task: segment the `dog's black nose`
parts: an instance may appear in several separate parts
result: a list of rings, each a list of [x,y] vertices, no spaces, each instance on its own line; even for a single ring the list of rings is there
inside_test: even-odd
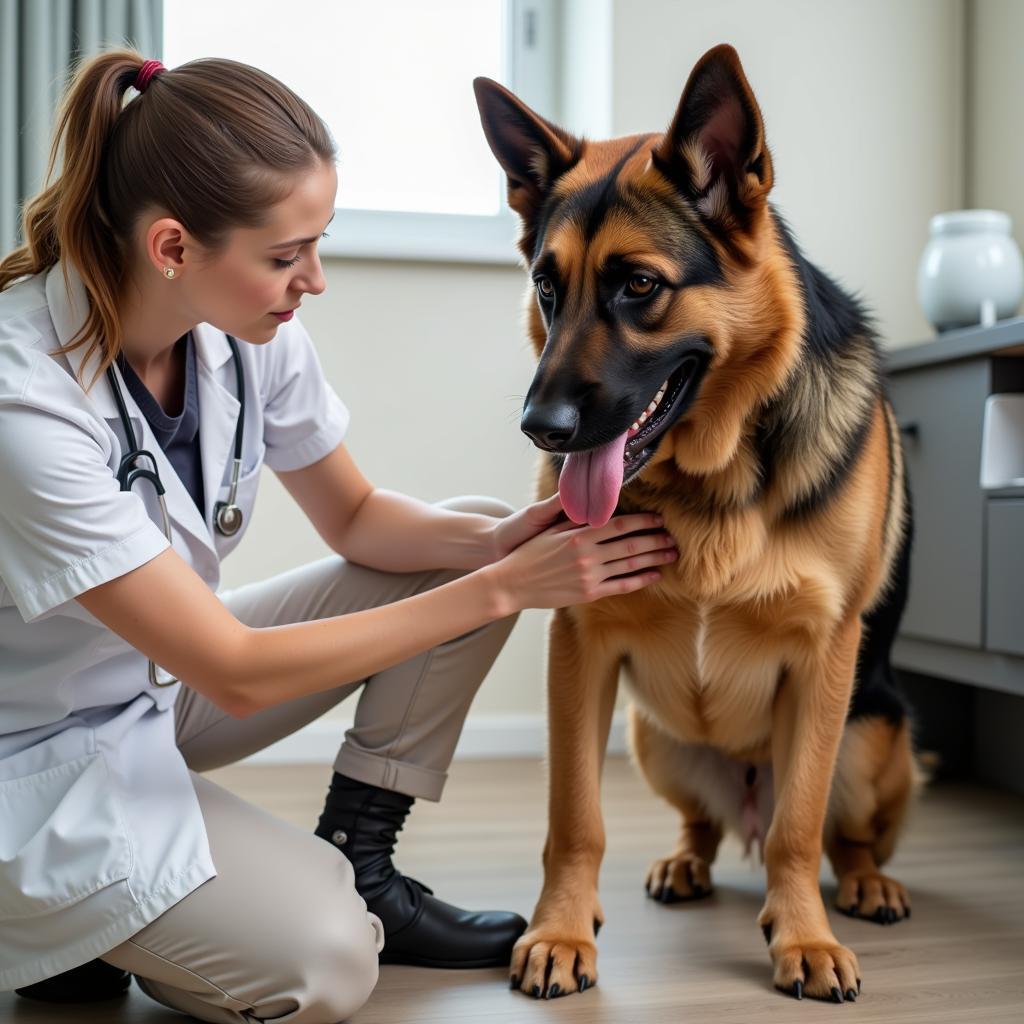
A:
[[[562,451],[571,443],[577,432],[579,424],[579,414],[576,404],[562,401],[526,405],[521,422],[521,429],[539,448],[549,451]]]

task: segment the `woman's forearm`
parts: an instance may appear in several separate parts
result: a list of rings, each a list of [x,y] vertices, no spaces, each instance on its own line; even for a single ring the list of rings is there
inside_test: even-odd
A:
[[[240,640],[232,678],[233,714],[240,717],[303,695],[324,691],[362,679],[518,610],[492,567],[486,567],[415,596],[375,608],[318,620],[259,628],[247,628]]]
[[[492,529],[495,522],[494,517],[442,508],[398,492],[377,488],[363,501],[336,549],[346,559],[376,569],[395,572],[410,572],[440,568],[477,569],[494,561]]]

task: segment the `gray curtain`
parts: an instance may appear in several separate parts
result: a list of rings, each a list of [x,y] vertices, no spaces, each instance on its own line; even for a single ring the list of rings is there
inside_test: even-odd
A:
[[[114,45],[131,45],[147,57],[160,59],[163,46],[163,0],[0,0],[0,254],[5,254],[21,243],[21,205],[42,188],[57,105],[74,61]]]

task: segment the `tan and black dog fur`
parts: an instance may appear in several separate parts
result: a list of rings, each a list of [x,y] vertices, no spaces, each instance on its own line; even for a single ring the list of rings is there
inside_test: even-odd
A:
[[[857,958],[833,936],[817,881],[823,847],[838,877],[838,908],[886,924],[910,914],[904,886],[882,873],[921,775],[912,753],[907,711],[892,682],[888,653],[906,596],[910,511],[899,433],[880,380],[877,345],[865,310],[803,256],[768,197],[774,176],[760,111],[734,49],[719,45],[695,65],[667,132],[598,142],[576,138],[540,117],[496,82],[478,78],[475,89],[487,140],[508,178],[508,201],[521,218],[520,248],[533,283],[527,325],[539,362],[524,408],[522,428],[545,452],[538,497],[554,494],[567,453],[596,451],[629,428],[668,379],[669,393],[649,422],[650,439],[625,444],[626,476],[615,511],[660,513],[681,555],[645,590],[554,611],[549,641],[550,801],[543,890],[530,925],[512,955],[512,986],[538,997],[582,991],[597,980],[595,936],[603,917],[596,885],[605,842],[599,799],[599,777],[621,670],[629,688],[631,753],[649,784],[682,814],[680,841],[647,875],[648,894],[665,903],[711,892],[710,867],[725,829],[760,843],[767,874],[766,898],[759,916],[780,990],[832,1000],[854,999],[861,986]]]

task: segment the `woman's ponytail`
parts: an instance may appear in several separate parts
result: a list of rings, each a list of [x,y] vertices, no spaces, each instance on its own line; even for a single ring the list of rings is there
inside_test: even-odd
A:
[[[77,71],[58,112],[43,191],[25,205],[23,216],[24,243],[0,262],[0,292],[21,277],[45,271],[61,260],[77,268],[91,299],[88,318],[72,343],[91,336],[95,343],[100,336],[120,341],[115,299],[123,268],[119,247],[101,205],[101,181],[106,147],[122,111],[125,95],[145,61],[137,52],[119,49],[92,58]],[[51,180],[62,152],[62,172],[56,180]]]

